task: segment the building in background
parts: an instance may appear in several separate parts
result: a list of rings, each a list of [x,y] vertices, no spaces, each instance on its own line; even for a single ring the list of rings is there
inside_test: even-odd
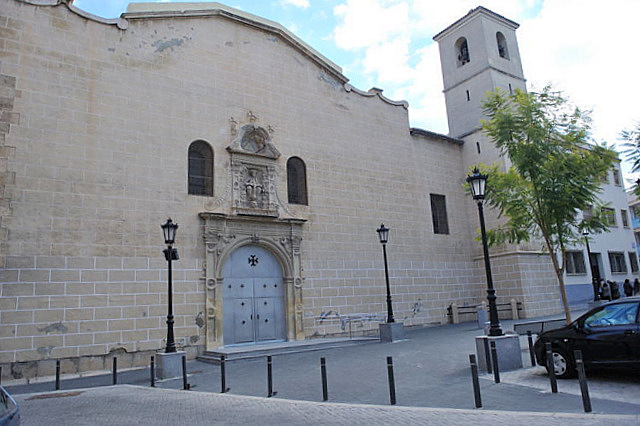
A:
[[[631,227],[633,230],[635,247],[635,251],[640,260],[640,201],[637,196],[633,192],[633,188],[627,191],[627,200],[629,208],[629,212],[631,221]]]
[[[578,307],[583,307],[588,302],[594,300],[594,292],[593,279],[616,282],[622,295],[622,285],[626,279],[632,281],[639,276],[636,243],[632,230],[633,226],[626,192],[624,188],[619,161],[603,183],[600,199],[606,205],[606,209],[609,227],[607,232],[594,235],[586,235],[584,244],[567,251],[567,266],[566,273],[567,295],[571,304]],[[590,259],[587,250],[587,237],[590,254]]]

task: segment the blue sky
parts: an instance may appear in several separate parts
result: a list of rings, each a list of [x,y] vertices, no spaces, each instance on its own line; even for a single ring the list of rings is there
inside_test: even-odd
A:
[[[280,23],[322,54],[343,68],[343,72],[355,87],[364,90],[374,87],[383,88],[385,96],[395,100],[406,100],[410,103],[409,116],[411,125],[446,134],[447,127],[438,51],[431,37],[480,4],[520,24],[517,33],[524,71],[530,90],[540,89],[550,83],[581,107],[592,110],[594,139],[616,143],[620,130],[632,127],[640,120],[640,109],[636,106],[640,95],[640,85],[636,80],[640,63],[640,56],[634,52],[638,39],[637,18],[640,14],[640,0],[513,0],[414,0],[229,0],[222,3]],[[113,18],[125,11],[128,0],[76,0],[73,5],[98,16]]]

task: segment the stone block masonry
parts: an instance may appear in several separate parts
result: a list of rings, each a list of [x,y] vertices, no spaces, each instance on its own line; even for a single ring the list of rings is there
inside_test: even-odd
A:
[[[166,334],[167,294],[166,270],[151,268],[148,258],[98,258],[54,256],[36,256],[28,258],[9,256],[0,276],[0,299],[4,306],[0,313],[0,363],[6,378],[20,378],[51,373],[46,367],[35,367],[32,362],[44,359],[66,359],[70,361],[65,368],[69,372],[77,372],[96,367],[108,368],[108,358],[117,354],[121,366],[147,365],[148,355],[163,347]],[[176,273],[184,278],[173,282],[180,292],[174,303],[176,342],[180,346],[200,346],[203,333],[196,320],[197,314],[203,311],[204,303],[203,290],[197,285],[189,285],[184,279],[198,274],[195,263],[191,262],[192,269],[177,268]],[[84,359],[89,354],[93,362]]]

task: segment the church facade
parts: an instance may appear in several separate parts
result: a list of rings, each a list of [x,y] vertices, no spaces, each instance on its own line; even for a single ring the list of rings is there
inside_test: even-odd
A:
[[[169,217],[179,224],[175,245],[180,259],[173,262],[173,308],[176,342],[191,355],[229,345],[296,340],[326,336],[374,332],[386,316],[384,266],[376,229],[383,223],[391,229],[387,248],[395,317],[409,327],[447,323],[449,305],[477,305],[486,295],[480,246],[474,239],[478,225],[476,207],[462,186],[471,165],[500,158],[477,128],[481,95],[496,87],[525,89],[513,22],[480,6],[435,37],[440,46],[451,136],[409,127],[407,102],[390,100],[378,88],[362,91],[350,85],[340,68],[278,24],[216,3],[134,4],[119,19],[107,20],[88,14],[64,0],[0,0],[0,355],[3,374],[15,378],[51,374],[56,359],[62,359],[64,372],[103,369],[109,356],[123,357],[132,365],[142,365],[166,343],[167,271],[161,226]],[[491,254],[499,302],[520,301],[523,318],[560,312],[560,303],[551,264],[533,248],[521,247]],[[577,286],[589,281],[588,274],[577,278]]]

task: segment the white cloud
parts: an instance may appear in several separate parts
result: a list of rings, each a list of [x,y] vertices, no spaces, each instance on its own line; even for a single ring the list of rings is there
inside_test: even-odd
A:
[[[406,33],[409,22],[408,7],[407,2],[401,2],[386,0],[348,0],[343,4],[334,7],[334,13],[341,21],[334,31],[333,36],[338,47],[349,50],[365,48],[379,43],[383,43],[394,37]]]
[[[636,81],[640,58],[635,50],[638,37],[637,18],[640,14],[640,3],[635,0],[612,0],[604,3],[592,0],[547,0],[537,18],[523,22],[518,34],[525,74],[533,86],[539,88],[551,81],[556,88],[564,91],[578,106],[593,109],[594,137],[598,140],[604,139],[611,143],[616,141],[619,131],[640,119],[640,111],[637,107],[637,101],[640,97],[640,87]]]
[[[368,48],[363,61],[364,71],[367,73],[376,74],[380,83],[387,83],[396,84],[405,82],[413,78],[414,74],[408,64],[409,52],[409,39],[402,37],[398,37],[382,43],[376,44]]]
[[[284,5],[288,5],[298,7],[304,9],[305,9],[309,8],[310,4],[308,0],[281,0],[281,4]]]

